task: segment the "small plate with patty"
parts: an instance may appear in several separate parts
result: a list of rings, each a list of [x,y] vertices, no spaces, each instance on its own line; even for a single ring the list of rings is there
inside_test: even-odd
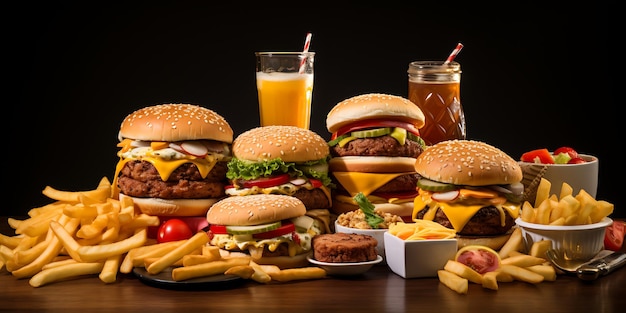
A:
[[[351,275],[359,275],[364,273],[368,271],[373,266],[378,263],[382,262],[383,258],[378,254],[376,260],[371,261],[357,262],[323,262],[315,260],[311,254],[307,258],[309,262],[322,268],[326,271],[328,275],[346,276]]]

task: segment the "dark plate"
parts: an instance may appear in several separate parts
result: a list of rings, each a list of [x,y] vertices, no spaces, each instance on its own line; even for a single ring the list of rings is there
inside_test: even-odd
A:
[[[145,284],[154,287],[166,289],[183,290],[215,290],[230,289],[238,286],[245,281],[245,280],[238,276],[234,275],[219,275],[202,277],[181,281],[174,281],[171,275],[172,269],[171,267],[164,270],[160,273],[154,275],[149,273],[142,267],[135,267],[132,272]]]

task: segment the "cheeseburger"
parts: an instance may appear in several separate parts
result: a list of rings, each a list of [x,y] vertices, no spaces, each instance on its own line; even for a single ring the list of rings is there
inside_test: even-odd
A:
[[[504,152],[483,142],[467,140],[448,140],[428,147],[416,160],[415,169],[421,176],[417,183],[419,194],[414,203],[414,218],[434,221],[456,231],[460,247],[476,244],[484,245],[499,250],[509,237],[519,213],[523,190],[522,171],[518,163]]]
[[[332,158],[329,162],[329,168],[337,183],[337,188],[334,194],[332,211],[337,214],[355,210],[360,207],[352,198],[361,191],[375,207],[375,209],[410,219],[413,209],[413,199],[417,195],[416,184],[419,177],[414,168],[416,158],[422,153],[425,143],[420,137],[419,128],[424,127],[424,115],[417,105],[402,97],[384,94],[366,94],[349,98],[339,103],[327,113],[326,128],[333,134],[329,143]]]
[[[329,232],[331,199],[331,180],[328,174],[329,149],[324,138],[312,131],[293,126],[265,126],[248,130],[235,138],[232,148],[233,157],[228,164],[228,171],[226,175],[231,183],[225,191],[228,196],[246,196],[256,194],[278,194],[296,197],[303,202],[307,210],[306,214],[315,218],[327,232]]]
[[[292,196],[271,194],[256,194],[252,195],[228,197],[218,202],[211,207],[206,216],[209,226],[210,244],[231,252],[237,252],[249,254],[254,262],[261,264],[272,264],[282,268],[302,267],[307,265],[306,255],[312,250],[312,238],[321,233],[321,229],[317,228],[311,217],[305,216],[306,209],[302,201]]]
[[[199,106],[187,104],[164,104],[142,108],[132,113],[123,120],[119,132],[119,159],[115,172],[114,192],[121,198],[128,197],[132,199],[136,208],[145,214],[163,217],[162,221],[172,217],[205,217],[210,206],[225,196],[224,188],[228,182],[226,178],[227,164],[231,157],[231,146],[233,139],[233,131],[224,118],[212,110]]]

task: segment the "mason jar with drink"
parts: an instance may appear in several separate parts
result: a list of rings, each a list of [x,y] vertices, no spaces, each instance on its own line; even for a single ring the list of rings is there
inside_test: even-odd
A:
[[[420,134],[427,144],[431,145],[441,141],[456,139],[466,139],[466,128],[465,119],[460,97],[461,66],[458,62],[440,61],[414,61],[409,64],[408,73],[408,99],[417,105],[423,112],[425,116],[425,126],[420,130]]]

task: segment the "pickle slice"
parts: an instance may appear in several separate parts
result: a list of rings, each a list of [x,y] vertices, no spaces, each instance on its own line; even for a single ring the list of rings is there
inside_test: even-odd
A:
[[[407,130],[403,128],[397,127],[395,127],[391,133],[390,136],[394,138],[402,145],[404,145],[406,141],[407,137]]]
[[[389,126],[384,128],[368,129],[369,130],[352,131],[350,135],[354,137],[361,138],[377,137],[386,135],[391,134],[392,130]]]
[[[420,188],[424,190],[437,192],[446,191],[457,189],[457,186],[453,184],[450,184],[433,181],[425,178],[420,178],[417,182],[417,186]]]

